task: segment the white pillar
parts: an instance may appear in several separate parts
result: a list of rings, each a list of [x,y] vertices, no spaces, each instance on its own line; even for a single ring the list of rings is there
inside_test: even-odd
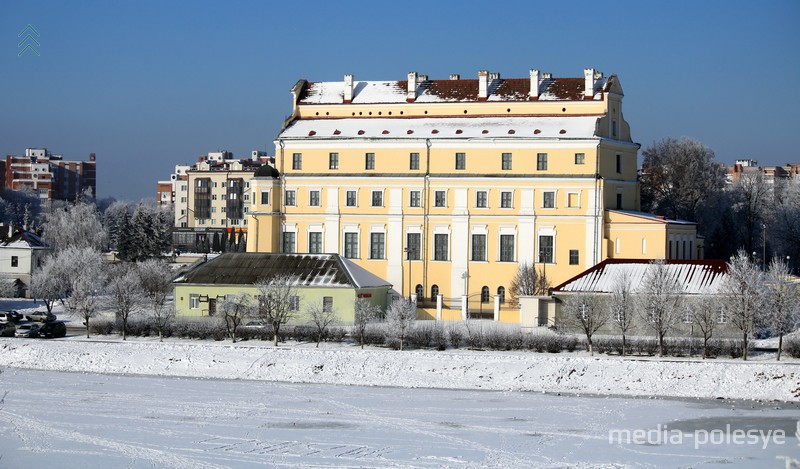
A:
[[[466,319],[467,321],[468,313],[468,296],[466,295],[462,295],[461,298],[461,319],[465,321]]]
[[[499,321],[500,311],[500,296],[495,294],[494,299],[494,321]]]
[[[411,301],[415,306],[416,308],[417,302],[417,295],[416,293],[412,293],[410,299],[411,297]]]
[[[440,293],[436,298],[436,319],[438,320],[442,320],[442,311],[443,297]]]

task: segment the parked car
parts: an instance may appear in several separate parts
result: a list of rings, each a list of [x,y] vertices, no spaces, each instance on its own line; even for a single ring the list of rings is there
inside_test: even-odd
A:
[[[66,324],[62,321],[53,321],[49,322],[45,322],[40,328],[38,333],[40,337],[47,338],[56,338],[65,337],[67,332],[66,328]]]
[[[25,316],[27,320],[32,321],[46,322],[50,321],[54,321],[57,319],[56,315],[45,311],[36,311]]]
[[[23,324],[18,326],[15,333],[15,337],[32,338],[38,337],[39,335],[40,326],[37,324]]]
[[[6,322],[8,323],[0,323],[0,337],[14,337],[16,329],[15,325],[12,323]]]
[[[251,320],[253,321],[249,321],[242,326],[240,327],[251,329],[270,329],[273,327],[265,321],[257,320]]]
[[[10,322],[17,323],[23,319],[23,315],[16,311],[12,310],[10,311],[6,311],[0,312],[0,323],[6,323]]]

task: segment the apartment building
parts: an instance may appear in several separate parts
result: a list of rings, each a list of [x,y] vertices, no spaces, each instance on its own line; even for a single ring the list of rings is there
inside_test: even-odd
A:
[[[55,200],[74,201],[76,197],[86,190],[90,190],[92,194],[96,196],[96,153],[90,153],[88,161],[76,161],[64,160],[62,155],[50,153],[47,148],[26,148],[24,156],[7,155],[2,163],[3,181],[3,189],[16,191],[27,189],[37,193],[41,201],[45,203]]]
[[[449,80],[434,80],[412,71],[403,81],[357,81],[349,74],[340,82],[298,81],[292,89],[293,112],[275,141],[277,177],[254,177],[250,184],[248,252],[337,253],[394,285],[396,294],[416,298],[421,318],[456,319],[500,305],[498,320],[519,322],[519,309],[506,300],[519,263],[532,263],[556,285],[611,257],[697,259],[703,251],[693,223],[669,220],[640,212],[637,160],[639,145],[632,140],[630,128],[622,113],[623,90],[617,77],[586,68],[581,78],[560,78],[533,69],[526,78],[501,78],[500,74],[481,70],[475,80],[452,75]]]

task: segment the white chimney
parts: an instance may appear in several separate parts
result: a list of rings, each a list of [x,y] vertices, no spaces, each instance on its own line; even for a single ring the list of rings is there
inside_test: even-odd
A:
[[[408,72],[407,96],[407,102],[411,102],[415,101],[416,97],[417,84],[418,78],[417,72]]]
[[[594,91],[595,75],[596,71],[592,68],[584,69],[585,87],[584,95],[586,99],[592,99],[594,96]]]
[[[539,79],[540,71],[532,69],[529,71],[530,75],[530,86],[529,97],[532,99],[538,99],[539,95]]]
[[[460,79],[460,75],[458,74],[450,74],[450,80],[458,80]]]
[[[542,75],[542,82],[546,80],[551,80],[552,78],[552,73],[548,72],[544,72]]]
[[[352,102],[353,96],[353,75],[348,74],[344,76],[344,93],[343,97],[346,104]]]
[[[478,73],[478,83],[479,87],[478,92],[478,100],[487,100],[488,96],[489,72],[485,70],[480,70]]]
[[[418,75],[418,83],[422,83],[423,82],[428,81],[428,75],[425,75],[422,74]]]

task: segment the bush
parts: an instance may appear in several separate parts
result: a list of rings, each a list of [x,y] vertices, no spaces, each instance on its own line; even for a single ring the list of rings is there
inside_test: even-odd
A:
[[[363,345],[369,345],[380,346],[386,343],[384,328],[382,323],[371,323],[366,326],[364,333]],[[360,341],[359,331],[354,327],[351,331],[351,336],[357,345],[362,345]]]
[[[459,348],[464,338],[464,330],[462,325],[457,323],[453,323],[448,326],[447,333],[448,341],[451,347],[455,348]]]
[[[787,353],[794,358],[800,358],[800,337],[796,337],[786,338],[785,336],[783,343],[783,350]]]
[[[89,329],[91,334],[100,335],[108,335],[114,332],[115,328],[115,322],[110,320],[99,319],[99,320],[89,321]]]

